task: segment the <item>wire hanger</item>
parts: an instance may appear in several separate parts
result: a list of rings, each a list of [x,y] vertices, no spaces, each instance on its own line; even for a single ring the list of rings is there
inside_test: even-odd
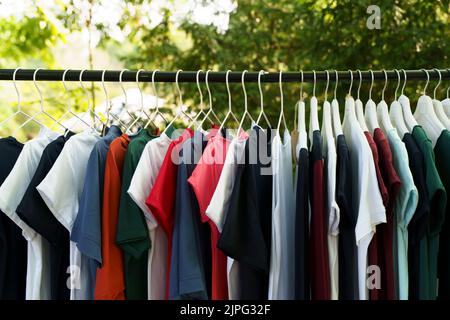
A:
[[[258,73],[258,87],[260,95],[260,110],[261,110],[256,121],[256,125],[260,126],[259,125],[260,120],[263,116],[268,126],[268,128],[271,128],[272,126],[265,112],[264,111],[264,100],[263,93],[261,85],[261,76],[266,73],[264,70],[260,70]]]
[[[335,137],[337,138],[338,136],[343,134],[341,121],[340,116],[339,108],[339,104],[336,96],[338,83],[338,73],[336,69],[335,72],[335,83],[333,101],[332,99],[331,108],[332,118],[334,133]]]
[[[384,98],[385,89],[386,89],[388,81],[388,78],[387,73],[385,69],[381,70],[383,71],[385,78],[385,84],[382,91],[382,98],[380,102],[378,103],[377,108],[377,114],[382,128],[385,133],[393,129],[393,126],[390,119],[388,108],[388,106]],[[398,78],[397,86],[395,90],[395,96],[394,100],[395,102],[397,96],[397,92],[400,82],[400,78]]]
[[[344,124],[346,121],[348,117],[348,121],[355,124],[355,126],[361,127],[360,126],[356,116],[355,107],[355,101],[352,96],[351,90],[353,85],[353,73],[350,69],[349,71],[350,75],[350,84],[349,88],[345,102],[344,121]]]
[[[445,98],[442,102],[446,115],[450,118],[450,94],[449,96],[450,88],[450,84],[446,91],[446,100]],[[450,69],[447,69],[448,72],[450,72]]]
[[[229,74],[231,71],[232,70],[227,70],[226,75],[226,87],[228,94],[228,111],[221,124],[219,130],[220,133],[226,122],[230,116],[232,116],[235,122],[239,125],[239,121],[236,117],[234,113],[232,112],[232,108],[231,95],[229,85]]]
[[[442,78],[441,72],[438,69],[434,68],[433,70],[438,73],[439,79],[438,83],[435,87],[433,91],[433,105],[435,113],[438,119],[446,128],[446,129],[450,129],[450,120],[448,116],[446,114],[444,110],[443,105],[441,101],[436,99],[436,91],[439,86],[441,82]]]
[[[136,119],[132,113],[128,110],[128,99],[127,92],[124,87],[122,79],[124,71],[128,71],[128,69],[124,69],[120,72],[119,77],[119,83],[124,96],[125,102],[124,100],[123,107],[124,109],[130,118],[130,122],[132,122]]]
[[[63,124],[62,125],[58,119],[56,119],[47,112],[45,111],[44,106],[44,101],[41,90],[37,84],[36,77],[38,71],[42,69],[38,68],[34,71],[33,76],[33,82],[36,89],[39,95],[40,99],[40,112],[39,112],[33,117],[35,118],[40,115],[44,115],[48,118],[54,122],[54,124],[58,124],[63,130],[67,130],[67,129]]]
[[[311,142],[313,138],[313,132],[316,131],[321,130],[319,129],[318,112],[318,101],[315,95],[316,83],[316,73],[314,69],[313,71],[313,81],[314,79],[313,86],[313,92],[312,96],[310,100],[310,119],[309,134]]]
[[[105,74],[107,70],[105,68],[102,73],[102,80],[101,78],[102,86],[105,96],[106,104],[107,122],[106,120],[107,125],[109,125],[111,120],[115,119],[122,128],[126,128],[126,127],[120,119],[120,118],[115,115],[115,114],[111,112],[112,107],[112,103],[110,102],[109,97],[105,84],[104,80]]]
[[[280,105],[281,109],[280,110],[280,115],[278,120],[277,129],[278,134],[281,126],[282,119],[283,120],[285,131],[288,131],[288,127],[286,121],[286,119],[284,113],[284,97],[282,85],[282,70],[280,70],[279,75],[279,80],[280,100]]]
[[[377,115],[376,105],[374,101],[372,99],[372,90],[374,79],[374,75],[372,70],[370,70],[372,81],[369,93],[369,99],[366,104],[365,107],[365,117],[366,123],[368,126],[372,135],[374,132],[374,130],[380,127],[378,122]],[[387,85],[387,75],[384,87],[382,91],[382,99],[384,102],[384,92]]]
[[[144,115],[148,118],[149,118],[148,114],[146,112],[144,107],[143,94],[141,89],[139,85],[139,76],[140,72],[144,71],[143,69],[139,69],[136,73],[136,84],[139,91],[140,97],[140,106],[141,108],[139,112],[139,115],[126,127],[125,132],[128,133],[129,133],[132,128],[137,124],[139,120],[143,118],[142,114],[143,115]],[[144,126],[145,127],[148,125]]]
[[[200,85],[199,80],[199,76],[201,72],[204,72],[201,69],[196,72],[196,81],[197,89],[199,93],[200,99],[200,109],[196,116],[194,118],[194,122],[197,122],[198,118],[203,115],[204,116],[207,114],[204,112],[203,95]],[[199,122],[201,123],[198,123],[197,129],[202,129],[202,126],[203,122]]]
[[[434,111],[432,98],[426,95],[426,90],[428,86],[430,77],[428,71],[424,69],[420,69],[425,72],[427,76],[427,81],[424,87],[423,93],[418,100],[417,105],[414,116],[417,121],[423,128],[432,142],[434,147],[442,131],[445,130],[445,126],[440,122]]]
[[[88,111],[93,117],[93,123],[94,127],[96,127],[95,120],[97,119],[104,128],[106,125],[97,114],[93,105],[93,103],[91,106],[91,101],[89,97],[89,94],[85,87],[84,88],[83,79],[82,81],[83,74],[86,70],[87,69],[82,69],[79,76],[79,82],[83,92],[85,95],[87,102],[87,107]]]
[[[410,102],[408,97],[404,95],[404,89],[406,85],[407,79],[407,75],[405,70],[401,69],[404,75],[405,81],[402,88],[402,93],[398,99],[398,100],[402,107],[403,115],[406,124],[409,132],[412,132],[413,128],[418,125],[418,124],[415,118],[412,113],[410,105]]]
[[[400,103],[397,99],[397,91],[399,87],[401,79],[399,71],[396,68],[395,71],[397,73],[398,79],[398,83],[395,92],[395,98],[393,102],[391,104],[389,114],[390,114],[390,118],[400,137],[402,139],[405,134],[410,132],[404,121],[404,117],[401,104]],[[403,94],[403,91],[406,84],[406,73],[405,75],[405,81],[401,91],[401,94]]]
[[[159,106],[159,97],[156,89],[155,78],[156,73],[160,70],[156,69],[152,72],[151,80],[152,78],[152,85],[153,95],[155,98],[155,111],[153,115],[151,117],[149,121],[144,127],[146,129],[150,122],[154,123],[155,127],[157,127],[155,121],[158,116],[163,120],[167,128],[168,122],[164,116],[161,112]]]
[[[21,96],[16,83],[16,73],[21,69],[17,67],[13,73],[13,80],[12,78],[13,83],[17,96],[18,102],[17,107],[17,111],[12,114],[1,122],[0,123],[0,127],[8,123],[11,119],[20,114],[28,118],[25,122],[24,121],[20,127],[20,129],[24,125],[33,120],[33,121],[41,126],[45,126],[37,120],[32,118],[32,116],[22,111],[21,104]]]
[[[209,80],[209,73],[213,70],[207,70],[205,76],[205,83],[207,88],[209,99],[209,103],[208,110],[205,115],[205,116],[201,122],[200,125],[200,127],[202,127],[204,122],[207,118],[211,121],[212,124],[214,124],[214,120],[218,122],[216,123],[219,124],[220,122],[220,120],[217,115],[213,110],[212,105],[212,96],[210,88],[208,78]],[[215,118],[211,120],[210,115],[211,113],[214,117]]]
[[[239,134],[242,128],[246,115],[250,118],[252,124],[255,123],[255,122],[251,115],[248,111],[248,107],[247,94],[245,86],[245,80],[244,82],[245,73],[249,72],[246,70],[245,69],[242,73],[241,80],[244,96],[244,112],[242,116],[241,122],[239,124],[238,130],[238,134]]]
[[[360,79],[357,91],[357,98],[355,101],[356,115],[359,123],[363,131],[369,131],[367,127],[366,122],[364,116],[363,104],[361,100],[360,99],[360,90],[362,83],[362,74],[360,70],[358,69],[357,71],[359,75]],[[371,73],[372,77],[372,81],[369,93],[369,97],[371,92],[373,84],[373,72]]]
[[[70,100],[70,98],[67,98],[67,111],[57,120],[59,121],[68,115],[70,115],[76,118],[76,120],[66,131],[64,135],[66,137],[73,128],[80,122],[84,124],[89,128],[93,129],[95,131],[93,126],[91,125],[93,124],[88,123],[79,116],[74,112],[72,110],[72,106]],[[67,72],[71,69],[67,69],[63,72],[62,81],[62,82],[64,89],[66,93],[69,93],[69,91],[66,84],[65,79]]]
[[[332,126],[331,111],[331,107],[330,103],[327,98],[328,92],[329,83],[330,79],[328,70],[325,70],[326,75],[327,79],[325,88],[324,97],[323,109],[322,120],[322,136],[324,137],[323,142],[326,146],[329,139],[333,141],[333,146],[334,144],[334,138]]]
[[[187,114],[184,112],[183,107],[183,102],[182,95],[178,82],[179,73],[183,71],[180,68],[176,73],[175,78],[175,82],[176,88],[178,92],[179,99],[179,103],[178,110],[175,116],[169,124],[165,129],[164,132],[170,127],[173,125],[176,120],[180,118],[181,115],[187,116],[185,117],[189,119],[189,123],[190,123],[195,121]],[[191,125],[189,124],[188,128]]]
[[[307,133],[306,129],[305,112],[306,106],[305,108],[305,103],[303,97],[303,90],[304,74],[302,69],[300,72],[301,76],[300,89],[300,99],[298,103],[298,130],[299,134],[298,143],[300,148],[304,148],[307,149]]]

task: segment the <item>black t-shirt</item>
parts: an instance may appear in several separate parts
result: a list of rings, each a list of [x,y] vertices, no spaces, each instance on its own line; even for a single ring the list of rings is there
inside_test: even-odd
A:
[[[270,130],[265,131],[258,127],[254,127],[245,145],[245,163],[238,164],[236,180],[232,193],[228,210],[222,233],[217,245],[224,253],[239,262],[239,299],[263,300],[268,298],[269,269],[270,267],[272,196],[271,151],[271,142]]]
[[[409,280],[409,298],[416,300],[420,298],[420,240],[425,236],[427,228],[430,211],[429,197],[426,186],[426,181],[423,156],[412,134],[406,133],[403,138],[408,153],[409,161],[409,165],[419,196],[418,204],[415,212],[408,226],[408,258]]]
[[[336,200],[340,210],[339,235],[338,251],[339,259],[339,300],[353,300],[358,299],[358,269],[356,240],[355,231],[357,220],[357,213],[353,210],[352,189],[352,170],[358,168],[351,168],[350,153],[344,135],[337,135],[337,146],[336,189]]]
[[[51,244],[50,249],[50,266],[51,296],[52,300],[66,300],[70,299],[70,290],[67,285],[67,280],[68,276],[67,272],[70,262],[70,245],[69,232],[55,217],[46,205],[36,188],[49,172],[62,150],[65,142],[74,134],[70,133],[65,136],[61,136],[47,145],[42,154],[39,164],[33,177],[16,211],[18,215],[24,222],[38,233]]]
[[[25,300],[26,279],[27,257],[27,242],[23,236],[20,228],[4,213],[0,210],[0,300]],[[20,143],[13,137],[9,137],[0,139],[0,172],[0,185],[3,183],[11,171],[24,145]]]
[[[309,253],[309,159],[308,150],[305,148],[301,148],[299,152],[298,159],[297,175],[296,198],[295,229],[295,299],[302,300],[309,300],[310,298]]]

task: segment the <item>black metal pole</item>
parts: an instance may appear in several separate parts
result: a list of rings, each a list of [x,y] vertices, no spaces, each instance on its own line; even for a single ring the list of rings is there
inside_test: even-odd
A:
[[[19,81],[32,81],[34,74],[36,81],[62,81],[64,70],[34,69],[18,69],[16,73],[15,79]],[[105,82],[118,82],[121,70],[107,70],[102,78],[104,70],[84,70],[82,77],[83,81],[92,82],[90,81],[101,82],[103,77]],[[352,76],[355,83],[359,81],[361,75],[362,81],[367,82],[372,81],[372,72],[368,71],[354,71],[338,71],[338,81],[344,81],[348,82]],[[384,81],[386,77],[390,81],[394,80],[397,81],[399,76],[404,81],[404,71],[386,70],[386,72],[378,70],[373,72],[373,77],[374,81]],[[303,76],[303,82],[313,82],[315,77],[317,82],[325,82],[327,79],[327,71],[316,71],[314,76],[314,71],[304,71]],[[154,77],[154,82],[175,82],[177,72],[157,71]],[[440,71],[442,80],[450,80],[450,69],[439,69],[439,71],[432,69],[427,71],[430,80],[438,80]],[[419,80],[423,81],[427,80],[427,73],[423,70],[405,70],[407,80]],[[293,82],[300,83],[302,76],[301,72],[282,72],[282,83]],[[186,82],[196,82],[197,71],[183,71],[179,73],[178,81],[181,83]],[[226,72],[210,72],[208,76],[208,82],[215,83],[226,83]],[[260,76],[261,82],[268,83],[275,83],[279,81],[280,72],[267,72]],[[80,81],[80,70],[68,70],[64,79],[67,81]],[[0,69],[0,80],[13,80],[13,76],[16,69]],[[135,82],[137,71],[123,71],[122,78],[122,82]],[[241,82],[242,78],[242,72],[233,71],[228,74],[228,81],[231,83]],[[139,74],[139,82],[151,82],[153,71],[141,71]],[[258,82],[258,72],[245,72],[245,82]],[[334,70],[329,70],[329,80],[334,82],[336,78],[336,74]],[[204,83],[206,72],[204,71],[199,73],[199,81]]]

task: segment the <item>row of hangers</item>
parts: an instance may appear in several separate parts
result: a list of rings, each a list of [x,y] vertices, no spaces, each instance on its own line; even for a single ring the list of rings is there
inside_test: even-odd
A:
[[[200,98],[200,108],[198,113],[193,117],[184,110],[183,96],[179,86],[178,78],[181,70],[176,71],[175,83],[178,94],[178,105],[175,115],[169,123],[160,109],[155,82],[155,76],[159,70],[154,70],[151,77],[152,87],[156,101],[154,113],[150,114],[145,110],[142,91],[139,84],[139,76],[143,69],[138,70],[136,74],[136,84],[140,94],[140,110],[136,116],[130,113],[127,107],[128,103],[127,94],[122,82],[122,74],[129,69],[122,70],[119,76],[119,82],[125,98],[123,111],[129,115],[129,123],[123,123],[119,116],[111,112],[112,105],[104,81],[106,70],[103,70],[101,82],[106,101],[106,120],[102,120],[90,103],[89,95],[83,83],[83,74],[86,70],[80,71],[79,82],[88,102],[88,112],[92,115],[93,122],[88,122],[73,111],[70,99],[68,99],[66,112],[57,119],[45,111],[42,93],[36,81],[36,75],[40,69],[36,69],[33,74],[33,82],[40,99],[40,108],[38,114],[30,115],[21,108],[21,96],[16,83],[16,75],[20,68],[16,68],[13,74],[13,83],[18,98],[17,111],[1,122],[0,127],[19,114],[28,119],[17,127],[14,134],[30,122],[34,122],[42,127],[47,127],[37,117],[44,115],[67,133],[76,125],[80,123],[100,134],[108,125],[117,124],[127,133],[132,133],[132,129],[142,120],[145,129],[149,126],[158,127],[155,121],[159,117],[165,124],[165,130],[183,117],[190,127],[202,128],[206,120],[216,124],[220,123],[220,130],[230,120],[234,120],[240,132],[247,117],[253,124],[258,125],[263,118],[269,127],[272,126],[264,110],[264,99],[261,83],[261,75],[266,74],[262,69],[258,74],[258,87],[260,95],[260,111],[255,121],[248,110],[247,95],[245,84],[245,76],[247,69],[242,72],[241,80],[244,96],[244,110],[240,122],[232,109],[232,102],[228,78],[230,70],[226,72],[226,87],[228,95],[228,109],[222,121],[213,110],[212,103],[212,96],[209,84],[208,77],[211,70],[206,71],[205,82],[209,98],[208,108],[205,109],[202,90],[200,86],[199,77],[203,70],[198,70],[196,74],[196,82]],[[427,76],[427,81],[422,96],[419,98],[415,114],[412,114],[409,100],[404,94],[404,90],[407,80],[406,72],[403,68],[404,80],[399,99],[397,93],[401,83],[400,71],[396,70],[398,80],[394,96],[394,100],[389,108],[383,97],[388,83],[387,73],[384,69],[385,82],[381,95],[381,102],[376,105],[372,98],[372,90],[374,82],[373,71],[370,71],[372,79],[369,91],[369,98],[365,106],[365,113],[360,98],[360,92],[362,81],[361,71],[357,70],[360,77],[356,100],[346,98],[345,114],[357,120],[364,131],[373,131],[381,126],[385,131],[395,127],[400,136],[412,131],[413,127],[420,123],[425,129],[434,143],[443,129],[450,129],[450,101],[447,89],[446,109],[436,97],[436,90],[439,86],[442,78],[439,70],[433,69],[439,73],[439,81],[434,90],[433,100],[425,94],[430,79],[428,71],[423,69]],[[329,71],[325,71],[327,75],[327,80],[325,89],[323,111],[323,129],[334,132],[335,136],[342,134],[342,128],[339,111],[339,106],[336,96],[338,81],[338,74],[335,70],[335,83],[333,100],[329,103],[327,99],[328,89],[330,80]],[[295,116],[299,120],[294,122],[294,128],[299,134],[300,146],[307,147],[307,138],[305,122],[305,103],[303,97],[303,71],[301,71],[300,92],[300,99],[296,106]],[[313,70],[314,78],[310,109],[309,134],[319,129],[318,110],[318,101],[316,97],[316,74]],[[282,71],[279,71],[280,111],[276,129],[280,129],[282,124],[288,129],[284,112],[284,100],[282,82]],[[70,115],[76,119],[75,123],[69,128],[65,127],[61,120]],[[66,77],[68,69],[63,72],[62,81],[64,88],[67,94]],[[353,73],[349,70],[351,77],[351,81],[348,93],[350,97],[353,84]]]

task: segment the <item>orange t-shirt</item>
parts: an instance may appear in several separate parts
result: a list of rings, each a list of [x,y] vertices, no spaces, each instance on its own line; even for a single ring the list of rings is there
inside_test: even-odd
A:
[[[122,173],[125,156],[130,139],[125,133],[123,135],[115,139],[110,145],[106,160],[104,180],[103,202],[101,223],[102,241],[101,247],[102,255],[102,266],[97,270],[96,277],[96,282],[94,296],[95,300],[125,300],[125,288],[123,258],[122,252],[115,242],[118,222],[119,200],[120,198]]]

